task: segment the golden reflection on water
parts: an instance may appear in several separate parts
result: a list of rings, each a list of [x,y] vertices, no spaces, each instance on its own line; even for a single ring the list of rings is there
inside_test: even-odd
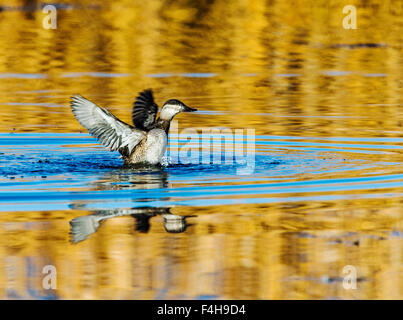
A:
[[[43,12],[31,8],[35,1],[0,1],[0,33],[0,132],[78,132],[82,129],[72,115],[68,105],[70,95],[80,93],[111,110],[119,118],[129,121],[133,97],[144,88],[153,87],[158,103],[176,97],[201,110],[225,112],[215,115],[180,116],[180,127],[206,127],[255,128],[257,135],[307,136],[320,137],[401,137],[403,120],[401,109],[403,80],[402,39],[402,1],[348,1],[358,7],[358,30],[342,29],[344,1],[230,1],[148,1],[122,1],[71,1],[72,9],[58,9],[58,27],[55,31],[42,29]],[[0,219],[0,298],[33,298],[48,297],[83,299],[123,298],[140,299],[212,297],[234,299],[295,299],[318,298],[398,299],[403,297],[403,272],[402,199],[394,197],[361,200],[357,190],[357,199],[338,201],[310,201],[204,207],[178,207],[170,209],[170,214],[186,217],[188,225],[181,233],[168,233],[163,214],[150,215],[148,232],[142,232],[135,217],[130,215],[111,217],[103,222],[92,235],[76,244],[71,243],[70,220],[95,214],[77,207],[67,211],[2,212]],[[42,290],[42,267],[47,264],[56,265],[58,273],[57,291]],[[342,286],[342,270],[345,265],[356,265],[359,274],[358,290],[345,290]],[[401,153],[382,158],[401,163]],[[401,188],[389,189],[390,194],[401,192]],[[388,173],[400,173],[400,168],[394,167]]]
[[[258,134],[359,136],[400,135],[402,116],[398,109],[402,103],[401,86],[402,62],[401,58],[402,6],[401,1],[349,1],[358,6],[358,30],[346,30],[342,28],[342,8],[345,4],[341,1],[233,2],[229,5],[224,1],[129,1],[86,1],[72,2],[72,10],[58,10],[58,29],[46,30],[41,27],[44,14],[39,10],[28,12],[12,9],[1,12],[0,31],[7,36],[1,38],[0,55],[0,72],[38,74],[45,78],[29,79],[9,76],[2,80],[0,102],[2,106],[0,131],[55,131],[68,132],[81,130],[67,106],[69,95],[79,92],[111,108],[120,118],[130,119],[131,104],[136,93],[147,87],[155,88],[158,103],[172,96],[183,99],[190,105],[197,105],[200,109],[230,111],[227,116],[199,117],[196,121],[203,126],[228,125],[232,127],[255,127]],[[214,75],[200,78],[180,76],[184,73],[204,73]],[[376,44],[380,47],[347,47],[352,44]],[[36,105],[31,103],[56,103],[59,108]],[[88,72],[109,73],[113,76],[90,76]],[[184,117],[181,123],[184,127],[191,125]],[[171,73],[173,77],[158,77]],[[240,118],[239,113],[248,113]],[[255,114],[267,113],[263,117]],[[34,90],[46,90],[41,93]]]
[[[197,211],[184,207],[173,209],[171,213],[183,216],[202,213],[196,217],[188,218],[190,224],[185,233],[167,233],[161,216],[151,217],[149,233],[136,230],[136,220],[129,215],[110,219],[92,236],[76,245],[67,245],[70,231],[66,219],[92,214],[84,211],[39,212],[2,214],[0,218],[1,228],[1,269],[7,271],[0,278],[2,297],[35,298],[50,295],[41,286],[43,276],[41,272],[44,265],[50,264],[56,266],[58,273],[57,289],[53,294],[60,298],[69,299],[127,298],[136,299],[156,299],[194,298],[205,296],[233,299],[263,299],[348,298],[368,299],[385,298],[397,299],[401,297],[402,287],[400,282],[403,239],[389,232],[390,226],[401,227],[401,214],[393,207],[401,207],[401,200],[384,200],[380,209],[380,201],[355,201],[356,209],[352,209],[349,202],[340,203],[335,208],[325,202],[290,205],[284,204],[249,206],[200,207]],[[358,290],[345,290],[342,286],[342,269],[347,264],[355,265],[358,270]],[[36,296],[25,287],[36,290]],[[348,234],[347,230],[356,230]]]

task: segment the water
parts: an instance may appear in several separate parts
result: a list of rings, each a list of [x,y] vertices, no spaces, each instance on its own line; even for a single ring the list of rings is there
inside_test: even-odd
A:
[[[52,31],[41,28],[42,13],[38,2],[0,4],[0,27],[8,33],[0,42],[0,297],[6,299],[206,299],[399,299],[403,297],[403,236],[402,213],[403,175],[400,165],[403,159],[401,53],[402,12],[396,4],[371,1],[372,6],[360,7],[359,30],[345,30],[341,27],[343,3],[312,2],[310,7],[297,3],[234,2],[230,7],[225,1],[185,3],[150,1],[146,2],[78,1],[58,4],[58,28]],[[105,150],[75,120],[68,105],[70,95],[79,93],[108,109],[123,120],[129,122],[132,102],[138,91],[152,87],[158,104],[176,97],[199,112],[177,115],[179,139],[173,133],[170,138],[167,165],[160,168],[123,169],[119,154]],[[252,167],[238,161],[187,164],[171,161],[176,149],[182,150],[192,137],[192,146],[201,147],[202,131],[207,128],[255,129],[255,155]],[[42,268],[47,265],[56,266],[57,289],[44,290]],[[346,265],[357,269],[357,290],[346,290],[343,286]],[[222,153],[214,148],[212,158]]]

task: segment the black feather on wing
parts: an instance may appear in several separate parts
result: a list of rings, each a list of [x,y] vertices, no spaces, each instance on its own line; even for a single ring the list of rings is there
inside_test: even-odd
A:
[[[88,130],[90,134],[97,138],[105,147],[112,151],[118,150],[123,156],[129,156],[134,149],[146,135],[146,133],[125,123],[117,118],[107,110],[98,106],[90,101],[79,95],[71,96],[71,107],[75,116],[82,126]]]
[[[151,130],[154,127],[156,115],[158,111],[158,105],[154,101],[153,94],[151,88],[146,90],[142,91],[136,99],[133,106],[132,117],[133,124],[139,129],[147,131]]]

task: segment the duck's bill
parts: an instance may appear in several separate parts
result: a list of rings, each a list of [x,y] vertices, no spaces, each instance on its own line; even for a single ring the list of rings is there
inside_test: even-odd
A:
[[[189,106],[184,106],[183,112],[193,112],[197,111],[197,109],[188,107]]]

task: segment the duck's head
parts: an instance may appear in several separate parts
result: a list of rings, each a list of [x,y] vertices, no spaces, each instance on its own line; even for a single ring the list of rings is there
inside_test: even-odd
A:
[[[177,114],[181,112],[192,112],[197,111],[197,109],[191,108],[186,105],[182,102],[176,99],[171,99],[167,101],[166,101],[162,107],[159,118],[163,120],[169,120],[169,121]]]

